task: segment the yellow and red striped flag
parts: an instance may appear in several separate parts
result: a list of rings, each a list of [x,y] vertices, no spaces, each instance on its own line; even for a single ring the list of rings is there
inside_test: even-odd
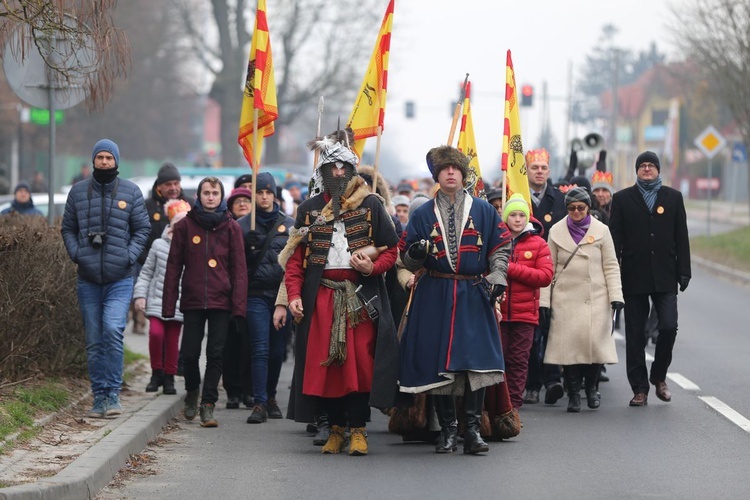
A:
[[[390,0],[373,50],[369,65],[349,118],[347,126],[352,128],[355,141],[353,149],[357,156],[361,159],[367,137],[377,136],[379,126],[383,131],[387,88],[388,66],[394,7],[394,0]]]
[[[257,132],[266,138],[275,132],[274,122],[278,116],[278,110],[269,31],[268,27],[266,9],[266,0],[258,0],[255,22],[248,65],[239,126],[238,141],[250,166],[254,167],[261,156],[262,148],[262,139],[258,141],[257,150],[254,141],[254,109],[258,110]]]
[[[458,141],[458,149],[466,155],[469,159],[469,174],[465,184],[466,189],[474,196],[485,199],[485,189],[479,164],[470,105],[470,97],[471,83],[467,81],[465,92],[465,96],[463,106],[463,112]]]
[[[521,128],[515,79],[510,49],[508,50],[506,64],[505,108],[504,113],[504,123],[503,144],[501,166],[503,172],[505,172],[506,192],[508,198],[516,193],[521,193],[527,202],[531,206],[530,192],[528,182],[527,171],[521,137]]]

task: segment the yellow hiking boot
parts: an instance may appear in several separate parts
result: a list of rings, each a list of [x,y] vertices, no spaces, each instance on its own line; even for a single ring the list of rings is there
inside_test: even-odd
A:
[[[360,427],[358,428],[351,428],[350,442],[349,447],[349,455],[354,456],[368,455],[368,446],[365,427]]]
[[[344,432],[344,428],[333,424],[330,429],[330,433],[326,443],[321,450],[323,454],[339,454],[344,447],[345,441]]]

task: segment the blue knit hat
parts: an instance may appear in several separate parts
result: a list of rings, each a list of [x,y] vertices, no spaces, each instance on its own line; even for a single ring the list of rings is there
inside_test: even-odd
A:
[[[116,165],[119,165],[120,158],[119,149],[116,143],[108,139],[101,139],[94,145],[92,153],[92,163],[98,153],[103,151],[108,152],[113,155]]]
[[[258,191],[263,190],[267,190],[271,192],[275,195],[277,190],[275,180],[272,174],[267,172],[261,172],[257,174],[255,190]]]

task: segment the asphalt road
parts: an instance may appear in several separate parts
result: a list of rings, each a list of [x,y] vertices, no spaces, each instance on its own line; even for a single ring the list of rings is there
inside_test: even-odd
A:
[[[629,408],[631,393],[625,376],[623,339],[617,340],[620,363],[607,369],[612,381],[601,384],[602,407],[572,415],[565,412],[566,397],[555,406],[527,405],[520,410],[524,428],[519,437],[492,445],[487,456],[436,455],[430,445],[402,443],[399,437],[388,433],[386,419],[375,410],[368,429],[371,454],[365,457],[322,456],[302,425],[281,419],[258,425],[245,424],[248,409],[230,410],[218,408],[219,429],[203,429],[195,422],[180,421],[181,430],[168,435],[169,442],[153,448],[155,475],[132,475],[120,489],[106,488],[98,498],[157,498],[162,499],[209,498],[342,499],[424,498],[428,499],[495,498],[750,498],[750,479],[746,476],[750,457],[750,392],[750,339],[747,324],[750,289],[720,280],[698,268],[686,293],[679,296],[680,325],[669,382],[674,401],[664,404],[651,393],[647,408]],[[292,363],[286,363],[282,376],[280,401],[285,401]],[[724,404],[731,419],[716,410]]]

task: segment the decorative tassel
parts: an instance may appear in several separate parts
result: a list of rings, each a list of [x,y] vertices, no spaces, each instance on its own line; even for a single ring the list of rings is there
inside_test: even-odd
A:
[[[434,226],[433,229],[431,233],[430,232],[430,237],[434,239],[435,238],[438,236],[438,233],[436,228]]]
[[[484,244],[483,243],[481,236],[481,233],[477,233],[477,246],[480,247]]]
[[[473,220],[470,216],[469,219],[469,224],[468,229],[473,230],[475,229],[475,227],[473,223]]]

